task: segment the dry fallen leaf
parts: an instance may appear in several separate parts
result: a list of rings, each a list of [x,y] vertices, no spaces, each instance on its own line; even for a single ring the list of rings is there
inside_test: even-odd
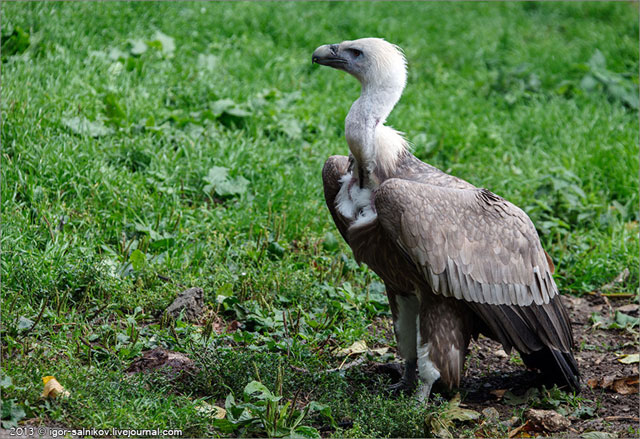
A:
[[[588,379],[587,383],[592,389],[599,388],[612,390],[622,395],[636,394],[639,390],[639,380],[638,376],[628,376],[626,377],[618,378],[608,377]]]
[[[633,354],[620,356],[617,360],[620,362],[626,364],[631,364],[640,362],[640,354],[637,353]]]
[[[361,340],[354,342],[350,347],[339,350],[338,353],[340,355],[347,355],[358,354],[362,353],[367,352],[368,348],[365,341]]]
[[[482,415],[485,419],[495,423],[499,420],[500,416],[499,412],[493,407],[488,407],[484,409],[481,411]]]
[[[41,397],[46,398],[55,398],[59,396],[66,397],[70,396],[70,393],[62,387],[60,383],[52,376],[46,376],[42,378],[44,384],[44,388]]]
[[[432,433],[437,437],[445,437],[449,438],[454,437],[450,431],[454,426],[454,421],[462,422],[466,422],[478,420],[481,416],[479,412],[464,408],[461,402],[461,398],[458,392],[449,402],[445,410],[441,412],[435,412],[428,415],[425,419]]]
[[[526,421],[525,423],[518,427],[510,431],[508,437],[511,438],[519,437],[523,437],[527,438],[532,436],[526,432],[526,430],[529,426],[529,421]]]
[[[632,231],[637,228],[639,224],[638,221],[633,221],[625,223],[624,228],[628,231]]]
[[[379,348],[371,349],[370,351],[375,354],[380,355],[380,356],[385,354],[390,349],[387,347],[383,347]]]
[[[494,389],[496,390],[491,390],[489,393],[495,396],[499,402],[502,399],[507,390],[508,389]]]
[[[226,416],[226,411],[224,408],[213,405],[208,403],[204,401],[202,401],[195,406],[195,407],[198,412],[206,416],[210,416],[216,419],[224,419]]]

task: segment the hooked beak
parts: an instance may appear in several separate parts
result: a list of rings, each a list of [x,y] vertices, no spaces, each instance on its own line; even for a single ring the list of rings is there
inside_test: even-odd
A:
[[[328,66],[339,69],[344,69],[344,67],[347,63],[347,60],[339,56],[338,51],[338,44],[332,44],[330,45],[324,45],[319,47],[313,52],[312,57],[312,63],[319,63],[317,64]]]

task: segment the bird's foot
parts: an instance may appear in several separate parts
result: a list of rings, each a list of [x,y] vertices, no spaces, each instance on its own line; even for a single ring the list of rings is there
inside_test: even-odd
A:
[[[408,394],[412,393],[416,386],[415,381],[409,382],[402,377],[398,382],[391,385],[388,388],[389,391],[395,394],[399,394],[401,393]]]
[[[431,392],[432,384],[433,383],[425,383],[427,382],[420,384],[420,387],[417,392],[416,397],[419,403],[424,403],[428,401]]]

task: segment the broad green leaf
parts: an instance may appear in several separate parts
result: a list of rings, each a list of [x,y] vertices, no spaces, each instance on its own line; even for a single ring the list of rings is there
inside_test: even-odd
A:
[[[199,68],[210,72],[214,71],[218,63],[218,59],[215,55],[207,54],[199,54],[197,63]]]
[[[105,106],[105,115],[110,119],[118,123],[122,120],[126,118],[126,113],[123,107],[120,103],[116,95],[112,93],[107,93],[105,96],[103,101]]]
[[[170,55],[174,52],[176,47],[175,42],[173,38],[159,31],[157,31],[154,35],[152,39],[153,42],[160,42],[161,50],[164,55]]]
[[[227,419],[215,419],[215,417],[212,421],[212,425],[223,433],[227,433],[228,434],[233,432],[240,427],[240,426]]]
[[[102,122],[98,121],[92,122],[85,118],[77,117],[70,118],[63,118],[62,123],[73,132],[80,135],[87,135],[93,137],[101,137],[112,133],[113,130],[105,126]]]
[[[286,117],[281,119],[280,119],[278,123],[280,130],[284,133],[289,137],[293,139],[297,139],[301,138],[302,134],[302,128],[299,121],[292,117]]]
[[[328,251],[332,252],[338,249],[339,245],[338,241],[335,236],[332,232],[327,232],[324,236],[323,242],[322,244],[324,249]]]
[[[615,322],[622,327],[628,327],[632,328],[640,324],[640,317],[633,317],[629,315],[623,313],[619,311],[616,311],[615,316]]]
[[[215,191],[218,195],[223,197],[228,196],[239,195],[245,193],[250,182],[241,176],[239,176],[234,179],[221,182],[215,187]]]
[[[246,385],[244,390],[244,394],[251,397],[260,399],[264,399],[272,401],[278,401],[281,397],[275,397],[269,390],[265,385],[257,381],[252,381]]]
[[[146,262],[146,255],[141,251],[137,249],[130,254],[129,261],[132,265],[132,266],[135,271],[140,271],[145,266]]]
[[[267,250],[270,254],[277,257],[278,258],[282,258],[285,252],[285,250],[278,242],[274,241],[273,241],[268,244]]]
[[[310,412],[317,412],[321,414],[330,420],[331,425],[335,427],[335,421],[332,415],[330,406],[326,404],[322,404],[315,401],[311,401],[306,408]]]
[[[312,427],[306,426],[298,426],[292,433],[289,438],[293,439],[300,438],[309,438],[316,439],[321,437],[321,436],[318,430]]]
[[[225,408],[228,412],[234,405],[235,407],[235,401],[234,397],[232,393],[229,393],[225,400]]]
[[[129,55],[118,48],[111,48],[109,51],[108,56],[111,60],[115,61],[127,59]]]
[[[589,65],[592,69],[597,70],[606,68],[606,60],[604,56],[600,50],[596,49],[594,53],[589,61]]]
[[[147,44],[142,40],[140,39],[131,39],[133,40],[129,40],[130,48],[130,53],[135,56],[139,56],[146,52],[148,48]]]
[[[30,329],[34,324],[34,323],[31,319],[21,316],[20,317],[18,321],[17,329],[20,331]]]
[[[211,111],[216,117],[221,115],[222,113],[231,108],[236,106],[235,102],[229,99],[222,99],[212,103],[210,107]]]
[[[5,61],[8,57],[24,53],[30,45],[30,35],[19,26],[15,26],[13,32],[7,36],[2,35],[2,39],[0,51],[2,55],[2,61]]]
[[[23,408],[16,404],[14,399],[8,400],[2,400],[2,428],[9,428],[16,427],[18,422],[26,417],[26,414]]]
[[[0,377],[0,388],[5,389],[12,387],[13,384],[12,381],[11,377],[7,375],[3,375],[1,379]]]
[[[530,399],[535,398],[539,395],[539,390],[535,388],[531,388],[526,391],[524,395],[518,396],[509,391],[506,392],[503,397],[503,400],[506,404],[514,406],[517,405],[526,404]]]
[[[150,249],[154,250],[161,249],[167,249],[174,246],[176,241],[174,237],[167,237],[169,238],[165,238],[153,241],[150,245]]]
[[[215,186],[227,180],[228,176],[228,168],[224,167],[215,166],[209,169],[208,175],[203,179],[207,182]]]
[[[224,113],[234,117],[241,118],[250,117],[251,113],[245,110],[238,107],[232,107],[225,110]]]
[[[588,74],[582,78],[582,79],[580,83],[580,87],[586,91],[590,91],[594,90],[597,86],[598,82],[592,75]]]

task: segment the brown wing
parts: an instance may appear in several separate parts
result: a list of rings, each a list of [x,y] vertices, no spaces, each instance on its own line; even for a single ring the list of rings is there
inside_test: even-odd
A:
[[[349,165],[349,158],[345,156],[340,156],[336,155],[328,158],[324,165],[322,173],[325,199],[327,206],[337,227],[345,241],[349,243],[347,238],[348,222],[344,217],[337,212],[336,208],[335,199],[340,189],[340,179],[347,173]]]
[[[545,253],[540,244],[536,230],[528,217],[522,210],[498,196],[484,189],[459,189],[436,186],[398,179],[391,179],[384,182],[377,191],[375,202],[379,220],[388,232],[421,270],[425,278],[435,291],[446,296],[477,303],[527,306],[533,303],[540,305],[548,303],[558,294]]]
[[[413,262],[425,281],[435,293],[465,301],[487,325],[497,339],[509,350],[512,346],[527,354],[549,347],[565,353],[570,352],[573,341],[569,319],[561,303],[546,255],[540,244],[537,232],[527,215],[514,205],[484,189],[454,189],[390,178],[377,190],[375,202],[379,220],[384,229]]]

